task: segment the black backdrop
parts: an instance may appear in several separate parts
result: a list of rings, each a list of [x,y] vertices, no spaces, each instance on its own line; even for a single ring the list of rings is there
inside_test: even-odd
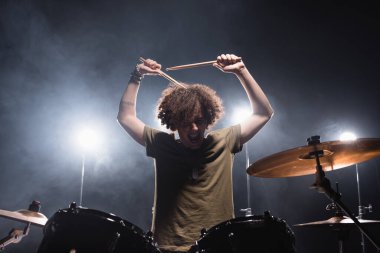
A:
[[[241,56],[270,99],[276,114],[261,132],[247,144],[251,162],[274,153],[305,145],[309,136],[319,134],[322,141],[337,140],[343,131],[353,131],[359,137],[380,137],[379,118],[379,20],[375,6],[370,2],[326,1],[224,1],[86,1],[0,0],[0,146],[0,210],[16,210],[26,208],[35,198],[43,203],[41,212],[50,218],[59,208],[65,208],[73,201],[78,202],[81,176],[82,155],[72,140],[79,127],[85,125],[94,126],[103,136],[102,147],[96,153],[86,154],[83,206],[118,215],[147,231],[150,227],[154,185],[153,161],[145,157],[144,149],[136,144],[123,131],[116,121],[119,100],[129,76],[139,56],[156,59],[166,67],[174,65],[211,60],[221,53],[234,53]],[[330,200],[308,187],[314,182],[314,176],[275,179],[250,178],[252,210],[256,215],[270,209],[272,215],[285,219],[289,225],[327,219],[334,214],[324,209]],[[229,126],[235,106],[247,106],[247,99],[241,86],[235,78],[210,67],[169,73],[180,81],[205,83],[216,89],[224,101],[226,116],[216,127]],[[379,219],[380,162],[378,158],[359,164],[362,203],[374,205],[373,212],[365,215],[365,219]],[[297,240],[298,252],[338,252],[337,239],[331,230],[293,227]],[[138,104],[138,114],[148,124],[155,125],[154,112],[156,101],[167,81],[158,77],[146,77],[142,84]],[[351,167],[327,173],[332,183],[339,182],[344,201],[356,215],[358,202],[355,168]],[[236,216],[244,215],[239,210],[246,207],[246,155],[242,152],[235,157],[234,186]],[[19,245],[10,245],[4,252],[34,252],[42,239],[42,228],[33,227],[29,235]],[[360,252],[359,233],[354,229],[351,233],[346,252]],[[2,218],[0,222],[0,236],[6,236],[12,227],[20,228],[23,224]],[[375,251],[367,242],[369,253]]]

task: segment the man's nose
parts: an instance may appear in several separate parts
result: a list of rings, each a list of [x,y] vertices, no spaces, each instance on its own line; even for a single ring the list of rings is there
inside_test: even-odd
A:
[[[191,130],[198,130],[198,128],[197,124],[193,122],[192,124],[191,122]]]

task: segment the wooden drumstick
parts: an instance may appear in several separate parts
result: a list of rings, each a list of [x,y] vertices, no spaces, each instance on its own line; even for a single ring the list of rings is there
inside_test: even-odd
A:
[[[177,70],[189,68],[200,67],[213,65],[213,64],[218,62],[215,60],[211,61],[209,61],[196,63],[183,65],[175,66],[167,68],[165,69],[168,71],[173,70]],[[239,61],[241,61],[241,57],[240,57],[236,59]]]
[[[173,78],[162,71],[160,70],[156,70],[160,76],[164,77],[165,78],[171,82],[184,88],[186,88],[185,86],[177,81]],[[146,60],[144,58],[140,57],[139,60],[144,63],[145,63]]]

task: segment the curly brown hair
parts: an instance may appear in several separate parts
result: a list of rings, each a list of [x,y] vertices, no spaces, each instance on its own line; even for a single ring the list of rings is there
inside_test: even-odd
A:
[[[201,111],[209,127],[213,126],[222,116],[224,112],[221,98],[217,95],[215,91],[206,85],[198,84],[184,84],[185,88],[178,85],[171,84],[163,91],[158,103],[157,111],[158,113],[157,117],[161,120],[161,124],[167,126],[165,127],[175,132],[181,122],[193,122]]]

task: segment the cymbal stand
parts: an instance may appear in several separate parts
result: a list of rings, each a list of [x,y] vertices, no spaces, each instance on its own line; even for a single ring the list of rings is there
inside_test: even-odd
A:
[[[338,217],[343,217],[344,214],[341,208],[333,201],[331,203],[327,205],[325,209],[328,211],[332,211],[333,210],[335,211],[335,215],[333,216]],[[342,194],[339,191],[339,184],[340,183],[336,182],[336,192],[340,195]]]
[[[378,251],[380,250],[379,243],[378,245],[358,220],[350,211],[344,204],[340,199],[341,195],[334,191],[331,187],[330,181],[325,177],[325,174],[320,163],[320,157],[322,157],[324,153],[323,149],[318,151],[316,147],[313,152],[309,153],[310,157],[314,157],[316,161],[316,178],[314,184],[310,187],[319,191],[317,192],[323,193],[331,200],[335,202],[344,212],[348,216],[352,219],[355,224],[362,234],[364,234],[367,238],[375,247]],[[320,143],[320,136],[313,136],[307,139],[309,146],[315,146]]]
[[[337,235],[339,249],[339,253],[343,253],[344,251],[344,241],[348,238],[349,234],[349,229],[345,229],[344,227],[341,228],[339,227],[335,228],[333,228],[333,232]],[[331,210],[335,210],[335,217],[343,217],[343,215],[344,215],[342,210],[334,201],[332,202],[326,206],[326,210],[330,211]],[[336,192],[340,195],[341,195],[339,191],[339,185],[337,181],[336,184]]]
[[[30,228],[31,223],[27,223],[27,224],[23,230],[21,229],[12,229],[7,236],[0,240],[0,251],[1,251],[8,245],[12,243],[19,243],[24,236],[28,235]]]
[[[24,237],[29,234],[31,224],[29,221],[26,226],[25,226],[23,230],[19,229],[12,229],[7,236],[0,240],[0,251],[1,251],[8,245],[12,243],[19,243],[23,237]],[[38,201],[33,200],[31,204],[29,206],[28,210],[36,212],[40,212],[39,211],[41,207],[41,203]]]
[[[362,219],[364,214],[367,212],[372,212],[372,205],[370,204],[367,206],[363,206],[361,200],[360,184],[359,175],[358,164],[355,164],[356,176],[357,183],[358,201],[358,219]],[[363,233],[361,233],[361,239],[362,253],[366,253],[365,240]]]

